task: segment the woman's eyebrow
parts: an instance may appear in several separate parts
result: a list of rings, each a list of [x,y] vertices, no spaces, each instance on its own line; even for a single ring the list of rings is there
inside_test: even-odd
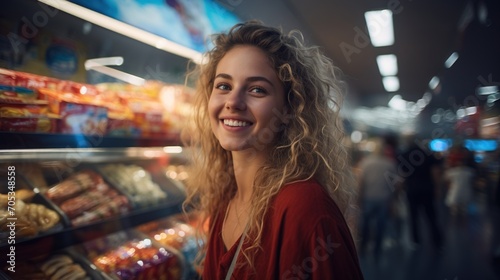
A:
[[[222,73],[220,73],[216,75],[214,79],[217,78],[232,79],[232,76],[228,74]]]
[[[245,80],[248,82],[261,81],[263,81],[267,83],[274,88],[275,86],[270,80],[265,77],[261,76],[251,76],[253,77],[247,77]],[[220,73],[215,76],[215,80],[217,78],[221,78],[225,79],[232,80],[232,76],[228,74],[224,73]]]

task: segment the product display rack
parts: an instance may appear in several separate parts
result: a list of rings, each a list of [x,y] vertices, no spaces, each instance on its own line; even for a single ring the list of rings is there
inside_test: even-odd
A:
[[[150,143],[148,139],[130,139],[111,137],[102,137],[103,147],[72,148],[77,144],[73,140],[83,135],[64,135],[61,140],[60,135],[1,133],[0,166],[4,167],[6,174],[8,165],[16,167],[16,181],[20,183],[22,181],[33,188],[37,196],[43,196],[36,183],[31,180],[29,171],[23,172],[21,168],[27,164],[42,164],[46,162],[66,162],[77,170],[79,165],[88,167],[98,164],[132,162],[160,162],[167,166],[171,163],[184,163],[185,159],[181,147],[172,145],[177,143],[173,138],[157,139]],[[124,215],[114,216],[95,222],[75,227],[65,227],[59,230],[49,231],[30,238],[24,238],[16,240],[15,247],[16,260],[21,260],[46,255],[114,233],[132,228],[153,221],[173,216],[182,212],[182,203],[185,198],[184,190],[180,184],[175,187],[170,186],[167,191],[168,195],[167,201],[159,205],[135,209]],[[35,137],[38,142],[34,143],[37,148],[27,148],[19,149],[5,148],[5,139],[12,140],[18,138],[23,140],[25,136]],[[0,258],[3,263],[7,261],[10,245],[3,242],[0,247],[2,253]],[[55,143],[67,143],[57,147]],[[43,143],[49,143],[48,147],[43,147]],[[144,144],[157,144],[154,146],[148,146]],[[54,138],[58,142],[52,142]],[[113,143],[116,147],[111,147]],[[73,161],[77,158],[77,162]]]
[[[21,132],[0,132],[0,185],[3,193],[7,182],[7,166],[16,166],[16,180],[23,181],[34,190],[37,198],[45,199],[38,180],[34,180],[29,168],[22,168],[37,165],[61,164],[65,176],[84,167],[91,167],[109,163],[142,163],[158,167],[156,171],[163,172],[165,167],[178,164],[185,164],[185,149],[181,148],[179,133],[167,134],[157,137],[140,136],[134,137],[124,136]],[[36,26],[37,30],[34,42],[45,42],[46,38],[67,39],[76,54],[85,54],[78,59],[87,59],[97,55],[121,55],[125,61],[125,66],[115,68],[143,77],[150,77],[161,80],[162,74],[172,72],[168,82],[182,83],[184,79],[176,78],[186,66],[187,59],[158,49],[92,24],[62,11],[57,11],[37,1],[24,0],[7,4],[3,11],[7,11],[5,21],[10,24],[9,32],[21,36],[20,29],[24,23],[21,19],[26,19]],[[182,212],[182,204],[186,195],[181,185],[167,188],[167,201],[158,205],[142,208],[134,208],[128,213],[114,216],[79,226],[71,226],[65,225],[29,238],[16,238],[15,248],[16,260],[30,259],[39,256],[46,256],[79,245],[127,230],[133,230],[138,226],[166,218],[175,217]],[[78,75],[57,77],[61,79],[81,82],[98,83],[87,78],[95,77],[94,72],[86,71]],[[50,76],[50,71],[36,71],[29,67],[21,68],[17,64],[0,65],[1,68],[23,71],[34,74]],[[0,245],[0,259],[5,266],[11,244],[2,243]],[[47,21],[42,24],[34,20],[39,15],[48,16]],[[37,48],[37,53],[44,53],[47,47],[42,44]],[[38,57],[38,63],[44,64],[43,57]],[[55,181],[53,180],[44,187],[51,187]],[[0,278],[7,276],[0,271]],[[101,49],[94,46],[107,46]],[[91,30],[83,31],[90,26]],[[145,54],[141,56],[136,53]]]

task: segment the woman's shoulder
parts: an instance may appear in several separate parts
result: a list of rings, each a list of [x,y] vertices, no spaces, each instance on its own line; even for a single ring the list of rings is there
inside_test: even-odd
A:
[[[276,196],[274,204],[275,208],[279,211],[309,213],[314,212],[318,214],[322,212],[330,214],[333,212],[339,211],[335,203],[323,186],[313,179],[308,179],[310,180],[296,182],[285,185]]]
[[[326,190],[314,179],[309,179],[307,180],[294,182],[284,185],[278,194],[278,197],[281,197],[289,199],[300,198],[304,198],[304,195],[311,196],[322,196],[327,195]]]

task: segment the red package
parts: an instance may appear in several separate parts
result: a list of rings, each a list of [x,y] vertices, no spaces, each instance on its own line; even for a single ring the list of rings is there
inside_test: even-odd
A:
[[[52,133],[56,133],[59,119],[55,118],[41,117],[9,117],[7,118],[0,118],[0,131],[15,132],[29,132]]]

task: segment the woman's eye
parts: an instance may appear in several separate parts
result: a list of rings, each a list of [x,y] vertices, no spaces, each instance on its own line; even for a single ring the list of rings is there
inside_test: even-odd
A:
[[[222,84],[217,84],[216,86],[216,90],[217,89],[225,91],[230,90],[230,89],[229,85],[221,83]]]
[[[250,92],[262,94],[265,94],[266,92],[267,91],[263,88],[259,87],[254,87],[252,88],[251,88]]]

